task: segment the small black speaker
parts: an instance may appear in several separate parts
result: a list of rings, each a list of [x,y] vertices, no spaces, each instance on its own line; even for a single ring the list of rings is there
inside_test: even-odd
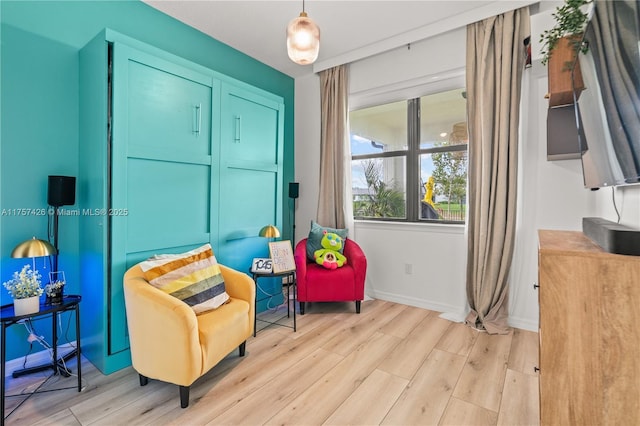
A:
[[[68,176],[48,176],[48,195],[47,200],[49,205],[56,207],[75,204],[75,190],[76,178]]]
[[[299,183],[297,182],[290,182],[289,185],[289,198],[294,198],[294,199],[298,198],[299,194]]]

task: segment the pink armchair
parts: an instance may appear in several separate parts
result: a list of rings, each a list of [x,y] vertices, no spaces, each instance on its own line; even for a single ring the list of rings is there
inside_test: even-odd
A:
[[[354,301],[356,305],[356,313],[360,313],[361,303],[364,297],[364,287],[367,263],[366,257],[361,249],[353,240],[345,239],[344,254],[347,259],[347,264],[337,269],[327,269],[308,259],[306,255],[306,245],[307,239],[303,239],[296,246],[294,255],[296,266],[297,288],[297,297],[300,307],[300,314],[305,314],[305,302]]]

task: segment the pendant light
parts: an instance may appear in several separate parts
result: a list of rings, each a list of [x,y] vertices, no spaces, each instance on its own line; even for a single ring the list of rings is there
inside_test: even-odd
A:
[[[287,28],[287,50],[289,58],[294,62],[301,65],[312,64],[318,57],[320,38],[320,30],[314,21],[308,17],[305,11],[303,0],[303,10],[298,17],[290,21]]]

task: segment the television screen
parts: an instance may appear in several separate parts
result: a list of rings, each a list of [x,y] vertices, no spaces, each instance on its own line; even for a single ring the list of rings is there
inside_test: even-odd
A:
[[[574,91],[580,145],[585,188],[595,188],[640,183],[640,1],[601,1],[597,0],[590,20],[585,31],[583,42],[588,45],[588,53],[577,55],[585,88],[581,93]]]

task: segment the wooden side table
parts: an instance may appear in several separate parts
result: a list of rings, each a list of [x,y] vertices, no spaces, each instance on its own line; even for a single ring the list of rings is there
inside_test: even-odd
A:
[[[63,298],[61,303],[56,305],[44,303],[44,299],[41,299],[39,312],[27,315],[19,316],[15,316],[13,304],[0,306],[0,319],[1,323],[0,332],[1,336],[0,361],[0,377],[1,381],[0,386],[0,411],[2,414],[0,425],[4,426],[5,394],[6,331],[11,326],[18,323],[23,320],[51,316],[52,322],[52,358],[51,363],[15,371],[11,374],[14,378],[22,375],[44,370],[52,369],[56,375],[62,371],[60,367],[61,360],[69,359],[75,355],[77,359],[77,380],[78,392],[81,392],[81,361],[80,338],[80,310],[79,305],[82,297],[78,295],[68,295]],[[76,343],[76,348],[67,354],[59,358],[57,347],[57,314],[68,311],[75,311]]]
[[[266,300],[266,298],[258,300],[258,280],[262,278],[287,277],[287,282],[282,284],[282,286],[287,288],[287,313],[286,317],[291,317],[291,302],[293,306],[293,327],[286,324],[282,324],[278,322],[284,318],[284,316],[275,321],[259,320],[272,325],[276,325],[293,328],[294,333],[296,330],[296,311],[295,306],[297,298],[297,291],[295,270],[292,271],[289,271],[277,273],[262,273],[252,272],[252,276],[256,287],[256,295],[254,303],[254,309],[256,313],[254,316],[254,337],[256,336],[257,330],[257,303],[262,300]],[[291,289],[293,286],[293,300],[291,300],[290,295]]]

